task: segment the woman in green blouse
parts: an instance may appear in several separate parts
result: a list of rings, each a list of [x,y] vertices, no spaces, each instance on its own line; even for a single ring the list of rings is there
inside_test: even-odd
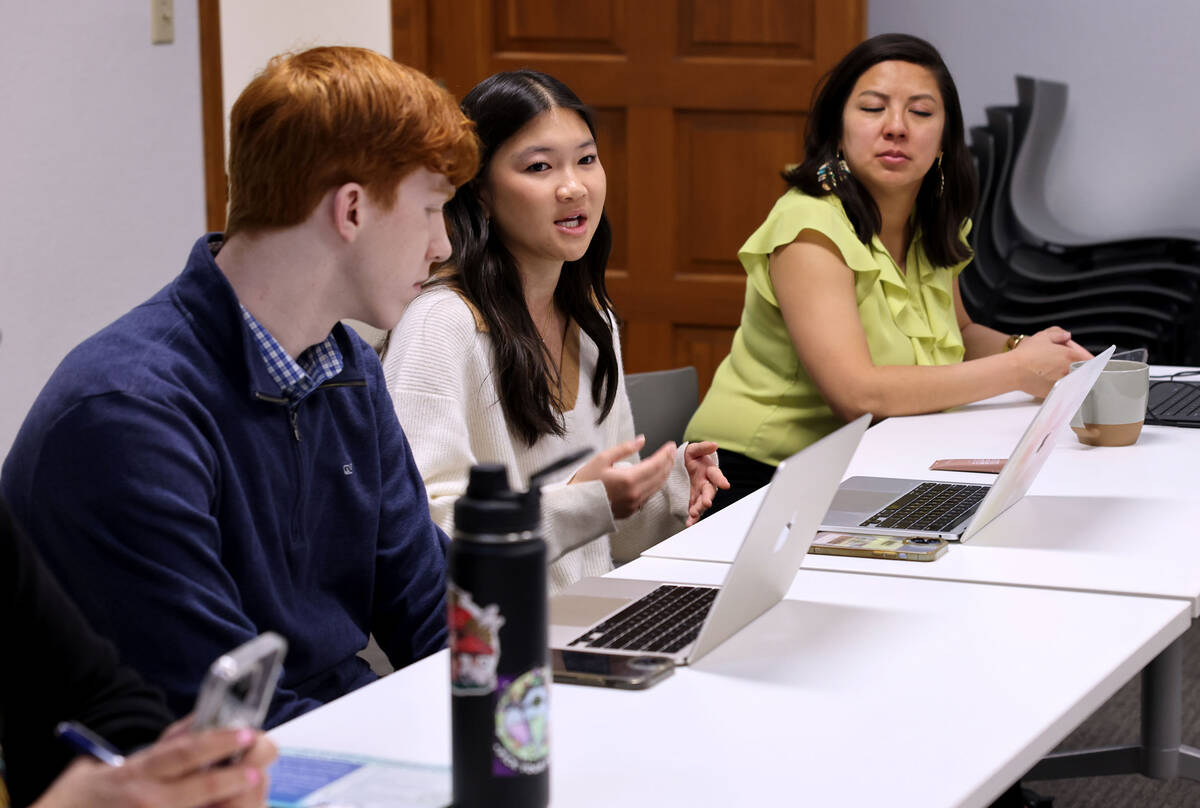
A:
[[[853,49],[822,81],[807,124],[804,161],[783,175],[791,187],[737,253],[748,275],[743,315],[729,356],[720,364],[709,392],[687,429],[687,440],[711,440],[720,445],[719,464],[734,487],[718,495],[710,513],[767,483],[778,462],[864,412],[880,417],[933,412],[1018,389],[1042,397],[1073,362],[1091,356],[1058,327],[1027,337],[1006,335],[971,321],[959,297],[957,275],[972,257],[964,240],[977,194],[975,174],[966,145],[956,86],[939,54],[929,43],[909,35],[889,34],[871,38]]]

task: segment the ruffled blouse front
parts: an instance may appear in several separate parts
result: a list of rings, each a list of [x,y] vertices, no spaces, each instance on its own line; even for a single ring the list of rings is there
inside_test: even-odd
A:
[[[687,429],[687,440],[715,440],[720,446],[773,465],[840,426],[799,361],[786,330],[769,273],[769,258],[776,248],[792,242],[804,229],[816,230],[835,244],[848,268],[854,272],[856,301],[872,361],[878,365],[942,365],[962,361],[965,352],[952,301],[954,279],[967,262],[947,267],[933,267],[925,253],[919,230],[912,240],[906,258],[907,273],[902,273],[877,236],[867,245],[860,241],[836,196],[812,197],[792,188],[780,198],[762,225],[750,236],[737,254],[748,276],[743,316],[729,356],[721,363],[708,394]]]

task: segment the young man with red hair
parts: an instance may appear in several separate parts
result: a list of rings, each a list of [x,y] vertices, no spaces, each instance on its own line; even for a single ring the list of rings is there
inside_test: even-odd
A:
[[[397,668],[444,645],[444,536],[429,519],[423,485],[393,410],[375,354],[339,320],[353,318],[384,329],[394,326],[434,263],[449,257],[441,205],[475,172],[478,156],[473,131],[451,96],[424,75],[370,51],[332,46],[275,58],[240,96],[231,113],[228,230],[197,241],[181,274],[158,294],[76,348],[57,369],[30,411],[3,468],[2,494],[95,627],[117,643],[124,659],[165,691],[173,711],[188,712],[205,668],[218,655],[268,629],[287,636],[291,648],[267,724],[278,724],[375,678],[357,654],[372,633]]]

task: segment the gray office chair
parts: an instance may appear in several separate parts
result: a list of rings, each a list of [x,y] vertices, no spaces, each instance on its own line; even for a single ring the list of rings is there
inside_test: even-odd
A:
[[[668,370],[629,374],[625,378],[626,390],[629,398],[636,432],[645,434],[646,440],[643,456],[655,450],[667,441],[681,442],[687,424],[698,406],[699,400],[697,371],[693,366]]]

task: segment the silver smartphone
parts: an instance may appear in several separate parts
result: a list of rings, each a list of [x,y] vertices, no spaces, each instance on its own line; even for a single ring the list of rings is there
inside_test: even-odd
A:
[[[553,682],[630,689],[645,689],[673,674],[675,666],[670,657],[649,654],[634,656],[608,653],[601,651],[574,651],[553,649],[552,655]]]
[[[261,728],[282,670],[282,663],[288,646],[284,638],[274,632],[266,632],[216,659],[209,668],[199,689],[191,728],[196,731],[214,728]]]

